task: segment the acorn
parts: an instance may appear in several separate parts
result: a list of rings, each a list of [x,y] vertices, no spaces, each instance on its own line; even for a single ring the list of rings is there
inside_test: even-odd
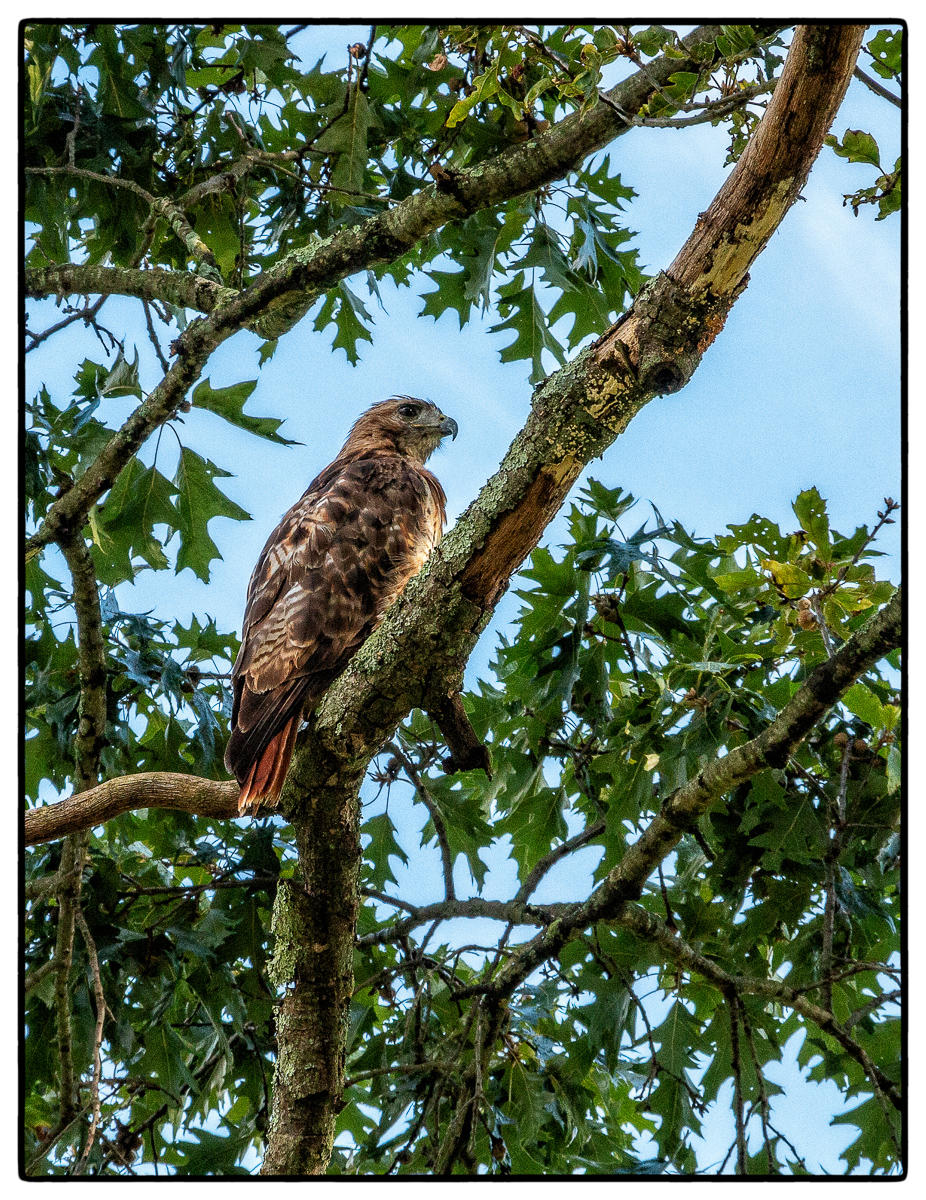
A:
[[[797,615],[797,622],[801,629],[806,630],[814,630],[817,626],[817,620],[813,613],[808,609],[800,609]]]
[[[844,731],[838,731],[833,738],[833,743],[836,747],[843,748],[847,746],[849,741],[848,734]]]

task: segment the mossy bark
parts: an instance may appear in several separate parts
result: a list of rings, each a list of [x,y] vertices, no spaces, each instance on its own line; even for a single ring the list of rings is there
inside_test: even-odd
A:
[[[276,1014],[277,1055],[267,1149],[261,1170],[265,1177],[324,1174],[331,1157],[336,1118],[342,1104],[349,1004],[353,988],[353,950],[359,900],[360,843],[358,794],[360,777],[342,771],[333,787],[316,782],[322,764],[306,755],[288,779],[284,801],[296,833],[300,869],[295,878],[279,883],[273,917],[274,952],[269,976],[282,995]]]

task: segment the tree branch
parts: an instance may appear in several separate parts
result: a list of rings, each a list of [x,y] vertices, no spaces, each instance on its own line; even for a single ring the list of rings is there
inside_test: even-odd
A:
[[[359,947],[384,944],[404,938],[415,928],[432,921],[441,921],[456,918],[488,918],[519,925],[547,926],[559,916],[566,915],[572,908],[570,904],[560,903],[534,905],[512,901],[500,901],[474,897],[464,899],[448,898],[412,909],[408,918],[357,938],[356,943]]]
[[[902,1104],[902,1098],[895,1084],[872,1062],[865,1051],[827,1009],[811,1002],[799,991],[778,980],[730,975],[712,960],[700,954],[670,930],[656,917],[638,905],[628,903],[617,918],[620,924],[642,939],[653,942],[676,963],[715,984],[722,990],[740,995],[750,994],[791,1008],[814,1023],[824,1032],[835,1038],[863,1069],[875,1088],[879,1090],[899,1109]]]
[[[26,846],[50,841],[76,831],[91,828],[130,810],[140,808],[161,808],[187,812],[212,818],[227,819],[237,817],[238,785],[233,781],[214,781],[180,773],[153,772],[124,776],[106,781],[86,791],[56,803],[27,810],[24,815]]]
[[[108,186],[130,190],[147,204],[153,217],[160,216],[166,219],[176,236],[185,246],[192,261],[200,264],[200,274],[221,285],[221,273],[213,253],[195,231],[183,211],[168,198],[154,195],[132,180],[75,167],[73,164],[65,167],[25,167],[25,173],[48,176],[63,176],[87,180]]]
[[[859,79],[867,87],[877,95],[887,100],[898,108],[902,108],[903,104],[902,99],[893,93],[883,85],[865,72],[860,67],[856,67],[853,73],[855,78]]]
[[[100,754],[105,744],[106,726],[106,648],[103,630],[98,585],[90,552],[83,536],[62,536],[60,545],[72,577],[73,597],[77,620],[78,666],[80,685],[77,733],[74,744],[78,793],[90,788],[98,781]]]
[[[236,291],[201,275],[155,267],[146,269],[86,263],[53,263],[42,267],[30,268],[25,271],[25,295],[30,298],[79,294],[125,295],[144,300],[159,300],[179,308],[187,308],[204,313],[211,313],[222,303],[237,295]]]
[[[657,815],[586,902],[575,905],[569,914],[556,920],[514,953],[484,991],[497,1000],[507,997],[539,965],[554,955],[575,935],[600,920],[618,920],[629,902],[638,899],[650,874],[710,807],[735,787],[765,768],[782,768],[790,754],[839,697],[860,676],[900,643],[902,634],[901,592],[897,591],[891,601],[843,645],[835,656],[814,669],[778,716],[761,734],[707,765],[696,777],[670,795]]]

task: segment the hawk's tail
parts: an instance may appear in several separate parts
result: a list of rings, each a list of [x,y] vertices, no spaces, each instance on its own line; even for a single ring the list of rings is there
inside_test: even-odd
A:
[[[265,746],[249,770],[242,784],[238,805],[239,814],[255,813],[262,804],[271,808],[277,805],[294,750],[300,719],[299,713],[291,717],[279,732]]]

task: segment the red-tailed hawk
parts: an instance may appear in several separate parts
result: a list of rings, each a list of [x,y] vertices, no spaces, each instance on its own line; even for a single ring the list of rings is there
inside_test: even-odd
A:
[[[439,482],[423,465],[445,435],[457,436],[458,424],[429,402],[401,395],[374,405],[357,420],[337,457],[315,479],[270,535],[251,576],[243,622],[242,645],[232,671],[234,693],[231,734],[224,762],[240,783],[239,812],[255,811],[260,804],[276,805],[287,773],[301,720],[341,671],[439,541],[445,518],[445,494]]]

